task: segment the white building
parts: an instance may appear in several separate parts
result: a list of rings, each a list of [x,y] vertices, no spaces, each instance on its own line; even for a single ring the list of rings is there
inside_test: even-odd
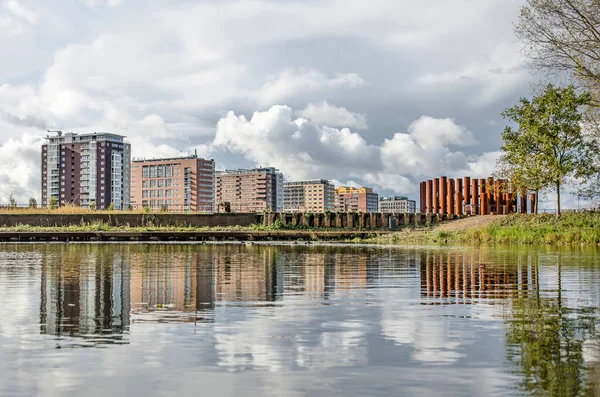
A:
[[[416,200],[409,200],[408,197],[400,196],[395,196],[393,197],[380,197],[379,202],[379,213],[392,213],[396,214],[403,213],[416,213]]]

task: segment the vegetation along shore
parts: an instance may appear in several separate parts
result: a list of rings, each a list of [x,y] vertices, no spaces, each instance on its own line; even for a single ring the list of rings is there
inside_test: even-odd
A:
[[[371,230],[367,233],[358,233],[360,229],[354,229],[355,237],[348,241],[351,233],[326,235],[328,240],[339,238],[343,242],[354,242],[380,244],[426,243],[508,243],[531,244],[586,245],[600,245],[600,211],[583,211],[581,212],[565,212],[558,218],[549,214],[528,215],[514,214],[503,216],[474,216],[445,222],[436,225],[412,226],[401,227],[398,231],[392,232],[385,230]],[[142,233],[156,232],[183,233],[195,233],[218,232],[224,236],[229,232],[234,239],[243,239],[246,235],[250,240],[254,232],[273,232],[268,239],[276,239],[281,236],[277,232],[293,232],[294,237],[315,241],[322,237],[319,233],[334,232],[340,229],[330,228],[313,228],[302,226],[281,225],[267,226],[257,224],[248,226],[193,227],[189,226],[156,226],[134,227],[124,225],[116,226],[101,222],[67,226],[33,226],[24,224],[11,227],[0,227],[0,232],[5,235],[13,233]]]

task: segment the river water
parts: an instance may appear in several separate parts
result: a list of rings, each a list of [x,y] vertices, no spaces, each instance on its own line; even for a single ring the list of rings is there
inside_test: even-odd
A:
[[[576,248],[488,247],[408,247],[209,245],[100,245],[84,244],[0,245],[0,396],[166,396],[193,395],[220,396],[578,396],[600,396],[600,250]]]

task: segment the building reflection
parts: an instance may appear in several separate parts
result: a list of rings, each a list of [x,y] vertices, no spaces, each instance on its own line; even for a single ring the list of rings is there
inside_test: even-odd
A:
[[[517,296],[529,291],[537,290],[538,278],[538,268],[535,262],[535,257],[525,256],[518,257],[516,266],[514,259],[504,265],[495,261],[491,262],[487,260],[485,252],[474,250],[469,252],[429,252],[421,254],[420,263],[421,297],[427,299],[421,304],[470,304],[479,299],[500,299]]]
[[[131,302],[133,322],[151,321],[166,322],[182,321],[187,322],[214,322],[213,311],[215,302],[214,283],[214,256],[212,251],[197,252],[188,247],[177,249],[167,246],[155,246],[144,252],[133,253],[131,261]]]
[[[115,343],[125,340],[124,336],[130,324],[129,288],[129,259],[125,256],[119,256],[85,247],[60,246],[57,250],[43,253],[41,261],[41,286],[40,315],[41,333],[58,336],[77,336],[103,343]]]

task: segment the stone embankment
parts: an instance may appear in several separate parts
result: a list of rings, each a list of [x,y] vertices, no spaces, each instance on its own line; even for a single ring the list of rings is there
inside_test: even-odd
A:
[[[397,227],[433,225],[444,220],[457,219],[457,215],[423,214],[349,213],[254,213],[240,214],[236,213],[218,214],[143,214],[123,212],[116,214],[89,213],[85,214],[0,214],[0,227],[17,227],[21,226],[42,227],[58,227],[81,226],[96,224],[103,224],[115,227],[193,227],[197,228],[206,227],[232,227],[236,226],[247,227],[255,225],[261,225],[269,227],[291,227],[339,229],[389,229],[390,218]]]

